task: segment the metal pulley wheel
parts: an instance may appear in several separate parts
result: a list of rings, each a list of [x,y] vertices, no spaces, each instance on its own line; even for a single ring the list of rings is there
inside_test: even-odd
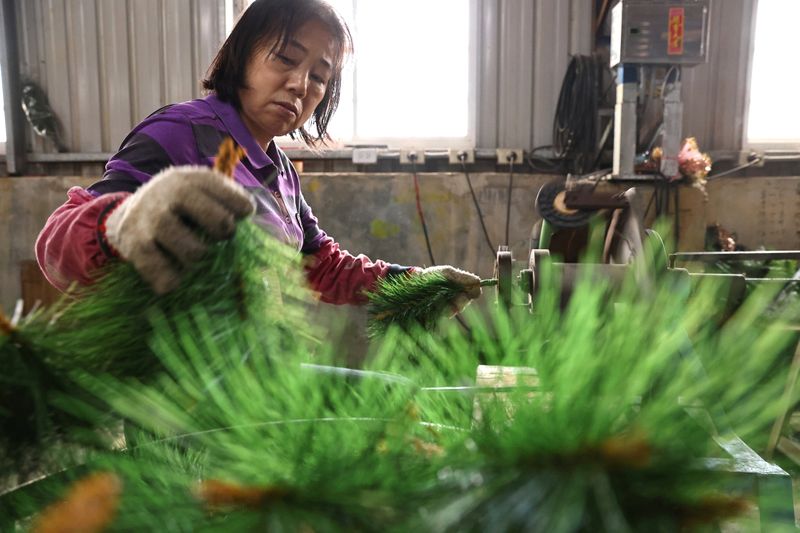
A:
[[[537,210],[544,220],[556,227],[561,228],[576,228],[586,226],[594,212],[590,210],[571,209],[566,206],[566,183],[562,180],[555,180],[547,183],[541,187],[537,195],[535,203]]]
[[[508,308],[512,306],[513,280],[513,260],[511,251],[505,246],[499,246],[496,258],[494,277],[498,280],[496,292],[497,292],[497,301]]]
[[[530,291],[531,302],[532,304],[542,279],[541,272],[541,268],[544,261],[548,261],[550,258],[550,251],[547,249],[531,249],[529,256],[529,268],[532,277]]]

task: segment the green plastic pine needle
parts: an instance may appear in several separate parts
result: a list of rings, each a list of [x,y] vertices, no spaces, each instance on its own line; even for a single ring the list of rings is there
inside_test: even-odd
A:
[[[418,325],[427,330],[431,330],[442,316],[448,313],[453,314],[453,301],[464,290],[462,286],[447,279],[442,274],[434,272],[425,274],[391,276],[378,280],[374,291],[366,293],[369,300],[369,309],[368,334],[372,337],[384,334],[390,326],[396,326],[406,330],[414,325]],[[495,280],[482,280],[481,286],[495,285]]]
[[[291,274],[301,272],[292,251],[274,241],[251,222],[240,224],[235,238],[218,244],[186,274],[180,287],[167,295],[156,296],[128,263],[114,264],[95,285],[77,289],[52,307],[25,318],[17,327],[0,328],[0,362],[3,372],[0,382],[0,461],[19,461],[23,455],[41,459],[43,450],[86,424],[53,404],[58,395],[78,395],[76,380],[84,376],[104,375],[148,381],[164,370],[151,348],[151,335],[155,323],[175,324],[185,319],[194,308],[201,308],[212,317],[236,317],[241,322],[284,324],[287,331],[296,330],[293,321],[302,318],[280,302],[293,298],[308,298]],[[268,283],[289,277],[283,296]],[[211,319],[208,332],[227,336],[235,332],[216,330],[217,320]]]
[[[128,450],[87,453],[81,472],[67,471],[66,478],[0,499],[0,511],[10,502],[15,516],[30,516],[63,496],[73,480],[92,472],[113,472],[124,486],[111,531],[518,531],[593,532],[698,530],[748,509],[749,502],[727,466],[732,459],[717,442],[736,434],[750,444],[769,427],[777,413],[795,337],[785,326],[783,314],[764,314],[775,292],[757,290],[722,327],[709,320],[717,311],[719,287],[687,287],[663,280],[645,294],[633,276],[619,289],[586,275],[573,289],[571,300],[563,304],[556,274],[544,264],[533,314],[508,314],[500,307],[467,316],[469,331],[450,323],[435,332],[392,328],[378,342],[378,351],[368,368],[381,374],[357,378],[310,372],[301,362],[333,363],[334,346],[309,346],[307,321],[285,322],[286,310],[242,321],[236,312],[220,314],[214,301],[204,301],[178,317],[153,320],[149,347],[163,372],[144,381],[102,372],[81,375],[78,384],[138,430]],[[71,410],[97,426],[107,413],[93,410],[84,395],[72,399]],[[224,505],[210,505],[204,487],[227,487],[230,497]]]

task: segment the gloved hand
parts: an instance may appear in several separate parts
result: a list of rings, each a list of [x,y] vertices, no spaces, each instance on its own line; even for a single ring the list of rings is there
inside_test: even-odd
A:
[[[181,166],[164,169],[114,209],[105,221],[105,236],[108,243],[123,259],[131,262],[145,281],[149,283],[157,294],[164,294],[176,288],[180,281],[182,269],[201,258],[207,249],[209,240],[224,240],[234,235],[236,221],[253,214],[255,207],[254,200],[246,190],[229,178],[207,167],[195,166]]]
[[[466,271],[447,265],[439,265],[426,268],[421,270],[420,274],[434,273],[438,273],[444,276],[448,280],[462,286],[464,290],[457,295],[451,303],[453,308],[453,315],[459,313],[474,299],[481,295],[480,278],[476,275]]]

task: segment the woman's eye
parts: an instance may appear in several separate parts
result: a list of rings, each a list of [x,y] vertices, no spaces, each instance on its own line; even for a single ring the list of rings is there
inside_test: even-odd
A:
[[[287,65],[293,65],[296,63],[292,59],[284,55],[277,54],[275,57],[281,62]]]
[[[323,77],[312,73],[311,78],[312,80],[322,85],[323,85],[327,84],[327,80]]]

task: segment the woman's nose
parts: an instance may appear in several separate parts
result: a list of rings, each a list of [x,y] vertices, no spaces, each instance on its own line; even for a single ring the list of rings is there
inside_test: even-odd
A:
[[[287,81],[287,87],[292,93],[300,98],[304,97],[307,90],[309,77],[308,72],[304,69],[294,69],[289,73],[289,77]]]

